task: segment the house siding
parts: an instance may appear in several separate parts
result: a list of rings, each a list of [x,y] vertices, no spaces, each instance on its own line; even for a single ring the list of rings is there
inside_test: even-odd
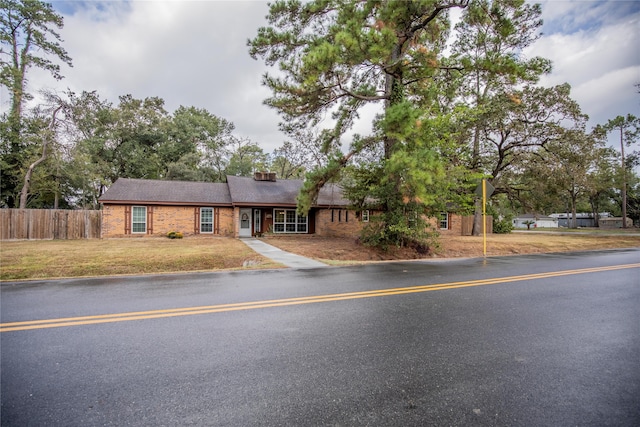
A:
[[[472,216],[462,216],[457,214],[449,213],[448,216],[448,229],[439,229],[439,218],[429,218],[428,222],[431,228],[436,230],[440,235],[447,236],[471,236],[473,227],[474,217]],[[487,234],[493,234],[493,217],[487,214],[485,222]]]
[[[238,236],[239,238],[240,228],[240,207],[236,207],[232,208],[232,236],[237,238]]]
[[[147,206],[148,220],[146,234],[131,234],[131,222],[130,205],[104,204],[102,212],[102,238],[125,237],[164,236],[171,231],[181,232],[185,236],[216,236],[239,237],[239,207],[214,207],[214,233],[199,233],[199,206],[171,206],[153,205]],[[312,209],[309,218],[309,233],[324,237],[358,237],[365,223],[357,216],[355,211],[344,209],[323,209]],[[447,230],[439,229],[439,221],[436,217],[429,219],[430,226],[442,235],[470,235],[472,217],[464,217],[454,214],[449,214],[449,226]],[[263,232],[269,232],[273,223],[273,208],[261,208]],[[487,232],[491,234],[491,218],[487,217]],[[143,203],[135,206],[145,206]]]
[[[168,232],[173,231],[179,232],[186,236],[194,234],[195,230],[194,221],[195,223],[194,211],[194,207],[182,207],[178,206],[174,207],[162,206],[155,206],[154,211],[154,234],[166,235]]]
[[[363,223],[356,215],[354,211],[348,210],[348,221],[346,221],[346,209],[322,209],[317,211],[315,215],[316,229],[316,234],[320,236],[331,237],[357,237],[367,223]],[[472,224],[473,217],[463,217],[459,215],[450,213],[448,217],[448,229],[439,229],[439,218],[429,218],[427,221],[431,229],[435,229],[442,235],[470,235],[470,227],[468,232],[466,232],[462,222],[466,222]],[[492,233],[491,221],[491,217],[487,217],[487,222],[488,226],[487,233]],[[376,214],[371,212],[370,217]]]
[[[362,221],[357,217],[355,212],[347,209],[321,209],[315,212],[315,231],[318,236],[329,237],[354,237],[358,236],[363,226]]]
[[[216,224],[216,228],[219,223],[219,235],[223,236],[230,237],[234,236],[234,209],[230,207],[224,207],[222,208],[216,208],[218,211],[218,224]]]
[[[104,204],[102,211],[102,218],[101,237],[105,238],[108,237],[115,237],[124,236],[130,227],[126,225],[128,223],[127,216],[125,213],[127,207],[123,205],[108,205]]]
[[[199,235],[199,216],[196,211],[199,211],[200,207],[188,206],[148,206],[149,217],[147,226],[148,232],[140,236],[149,235],[163,236],[172,231],[180,232],[185,236]],[[103,209],[102,238],[130,236],[130,227],[127,223],[131,219],[126,213],[128,205],[118,205],[104,204]],[[214,233],[206,233],[202,236],[211,235],[233,236],[233,209],[214,207]]]
[[[462,235],[463,230],[462,225],[462,217],[459,215],[448,213],[448,229],[440,229],[440,222],[439,218],[430,218],[429,222],[432,226],[436,228],[438,232],[442,235]]]

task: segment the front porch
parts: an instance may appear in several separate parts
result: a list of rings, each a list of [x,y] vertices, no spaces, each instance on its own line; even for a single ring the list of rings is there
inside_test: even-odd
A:
[[[302,216],[297,214],[295,208],[273,207],[247,207],[234,207],[234,233],[235,237],[252,237],[259,236],[265,233],[284,234],[311,234],[315,233],[314,209],[311,211],[309,216]]]

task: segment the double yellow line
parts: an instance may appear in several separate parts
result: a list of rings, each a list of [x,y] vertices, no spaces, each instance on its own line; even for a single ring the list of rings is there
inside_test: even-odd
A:
[[[640,263],[631,264],[570,270],[486,279],[398,288],[324,295],[227,304],[145,311],[64,318],[4,323],[0,323],[0,332],[6,332],[97,324],[194,315],[287,306],[386,296],[425,292],[504,283],[542,279],[565,276],[635,268],[640,268]]]

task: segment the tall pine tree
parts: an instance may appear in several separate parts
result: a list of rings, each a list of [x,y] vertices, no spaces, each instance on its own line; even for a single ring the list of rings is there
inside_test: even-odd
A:
[[[337,177],[349,162],[359,156],[366,157],[365,179],[357,173],[361,184],[367,182],[368,198],[373,199],[382,210],[373,242],[380,245],[403,245],[419,239],[424,226],[420,219],[429,200],[435,202],[433,184],[444,180],[447,167],[441,151],[448,140],[448,123],[430,109],[438,91],[434,86],[434,77],[445,68],[439,61],[447,39],[449,28],[448,11],[453,8],[465,8],[469,0],[427,0],[406,2],[386,1],[348,1],[318,0],[307,2],[289,0],[272,3],[268,17],[269,26],[260,28],[257,37],[249,41],[250,53],[254,58],[262,57],[268,65],[278,65],[278,72],[264,75],[263,83],[271,89],[273,96],[265,102],[279,111],[284,120],[284,128],[291,131],[317,126],[329,115],[333,124],[321,133],[323,151],[327,157],[326,165],[307,174],[304,187],[298,199],[300,212],[307,213],[323,184]],[[372,103],[380,104],[383,112],[374,122],[369,135],[354,136],[344,151],[345,136],[352,128],[363,108]]]

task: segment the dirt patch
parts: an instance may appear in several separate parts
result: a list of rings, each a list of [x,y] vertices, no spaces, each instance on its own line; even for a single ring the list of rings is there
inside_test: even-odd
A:
[[[313,236],[266,236],[265,242],[284,250],[315,259],[337,263],[408,259],[474,257],[483,256],[483,236],[441,236],[438,247],[432,247],[426,255],[410,248],[393,248],[386,252],[381,250],[364,246],[356,238],[332,238]],[[640,247],[640,236],[622,235],[610,236],[594,235],[565,235],[525,233],[515,233],[511,234],[487,236],[487,255],[492,256],[537,253],[562,252],[631,247]]]
[[[382,251],[382,250],[362,245],[356,238],[342,238],[311,236],[270,236],[264,238],[264,242],[289,252],[323,261],[374,261],[423,258],[426,255],[417,253],[415,250],[408,248],[393,248],[388,251]]]

